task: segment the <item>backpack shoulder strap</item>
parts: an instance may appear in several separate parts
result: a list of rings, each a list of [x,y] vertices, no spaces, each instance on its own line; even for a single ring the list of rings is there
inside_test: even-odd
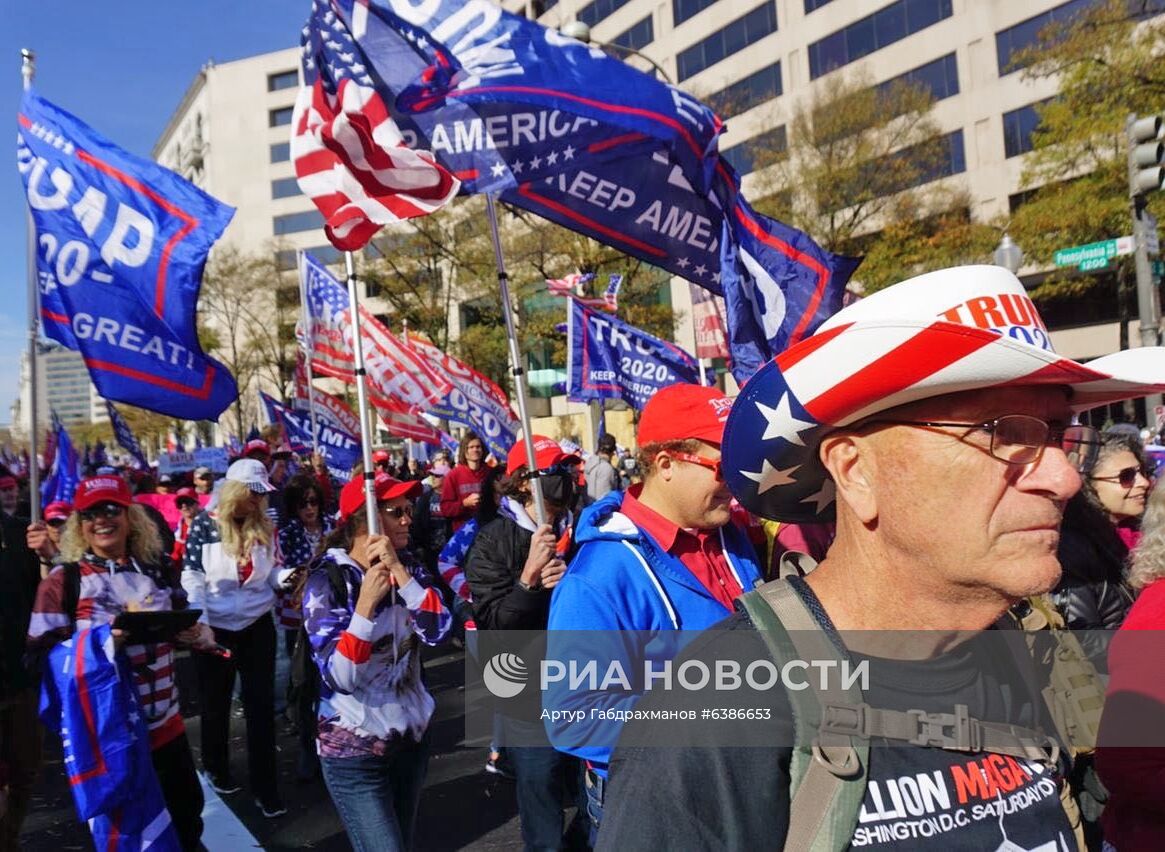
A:
[[[80,565],[76,562],[67,562],[62,565],[63,578],[62,608],[71,625],[75,631],[76,617],[80,594]]]
[[[824,724],[829,717],[856,712],[864,703],[858,688],[841,689],[840,678],[831,678],[823,689],[819,679],[808,678],[812,690],[786,690],[794,716],[795,743],[790,771],[790,819],[784,847],[799,850],[834,850],[846,847],[853,835],[866,787],[869,743]],[[786,580],[775,580],[743,595],[739,600],[761,634],[775,660],[834,660],[840,664],[848,661],[805,604],[797,590]]]

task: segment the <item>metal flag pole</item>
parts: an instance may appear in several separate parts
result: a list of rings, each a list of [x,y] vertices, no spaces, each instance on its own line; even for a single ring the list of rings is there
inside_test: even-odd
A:
[[[309,403],[309,409],[312,432],[312,441],[313,453],[318,453],[318,431],[314,391],[314,377],[312,365],[312,359],[314,352],[314,337],[312,321],[307,299],[307,292],[304,265],[304,255],[303,251],[297,251],[297,267],[299,275],[299,284],[306,343],[306,352],[304,357]]]
[[[527,406],[525,373],[522,364],[512,312],[508,279],[501,248],[494,194],[488,193],[486,197],[488,215],[495,256],[502,306],[502,312],[505,320],[512,372],[519,411],[519,416],[526,446],[528,471],[534,472],[538,470],[533,438]],[[535,475],[529,480],[534,503],[537,523],[541,525],[548,522],[540,481]]]
[[[27,251],[28,277],[28,306],[29,316],[28,339],[29,405],[29,492],[31,521],[36,524],[41,518],[40,477],[38,451],[39,408],[38,401],[38,347],[40,312],[40,304],[37,265],[37,246],[35,225],[30,210],[27,215],[28,246]],[[30,91],[35,70],[35,56],[30,49],[21,49],[23,90]]]
[[[366,374],[360,327],[354,258],[353,253],[346,250],[345,257],[350,318],[353,336],[354,374],[356,381],[359,415],[362,429],[361,442],[364,481],[365,503],[369,535],[378,535],[381,533],[374,485],[375,473],[372,462],[372,437],[369,433],[369,410],[366,385]]]

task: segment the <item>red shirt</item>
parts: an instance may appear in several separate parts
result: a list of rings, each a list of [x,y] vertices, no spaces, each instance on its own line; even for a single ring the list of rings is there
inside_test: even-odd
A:
[[[474,471],[466,465],[459,464],[450,471],[444,479],[440,501],[440,508],[442,516],[452,521],[454,532],[458,529],[476,513],[475,509],[466,508],[462,501],[470,495],[481,492],[483,482],[490,469],[483,463]]]
[[[643,486],[636,486],[625,493],[620,510],[642,531],[648,534],[663,550],[680,561],[711,594],[731,612],[734,601],[743,591],[732,570],[722,549],[719,529],[703,530],[691,530],[682,528],[637,500]]]

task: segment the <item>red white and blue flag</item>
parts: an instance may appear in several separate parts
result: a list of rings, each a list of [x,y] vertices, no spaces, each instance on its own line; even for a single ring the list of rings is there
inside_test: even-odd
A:
[[[363,248],[383,225],[433,213],[452,199],[459,189],[459,181],[428,152],[409,149],[360,58],[348,28],[324,1],[316,0],[301,39],[303,83],[293,112],[291,154],[300,188],[324,215],[324,229],[330,242],[341,251]]]

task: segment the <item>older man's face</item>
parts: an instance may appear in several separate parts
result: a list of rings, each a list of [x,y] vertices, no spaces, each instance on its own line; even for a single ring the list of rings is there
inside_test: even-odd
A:
[[[1038,462],[1025,465],[1009,464],[990,455],[990,436],[985,430],[895,426],[872,431],[869,436],[876,453],[873,480],[878,505],[877,534],[892,558],[902,558],[915,567],[917,583],[929,585],[932,592],[1015,600],[1053,588],[1062,571],[1056,555],[1064,503],[1080,488],[1081,478],[1058,445],[1047,446]],[[953,394],[886,412],[885,419],[981,423],[1009,414],[1029,415],[1061,427],[1069,422],[1066,391],[1059,388],[1011,388]]]
[[[18,499],[18,487],[15,485],[3,488],[0,488],[0,509],[9,514],[15,513],[17,509]]]

